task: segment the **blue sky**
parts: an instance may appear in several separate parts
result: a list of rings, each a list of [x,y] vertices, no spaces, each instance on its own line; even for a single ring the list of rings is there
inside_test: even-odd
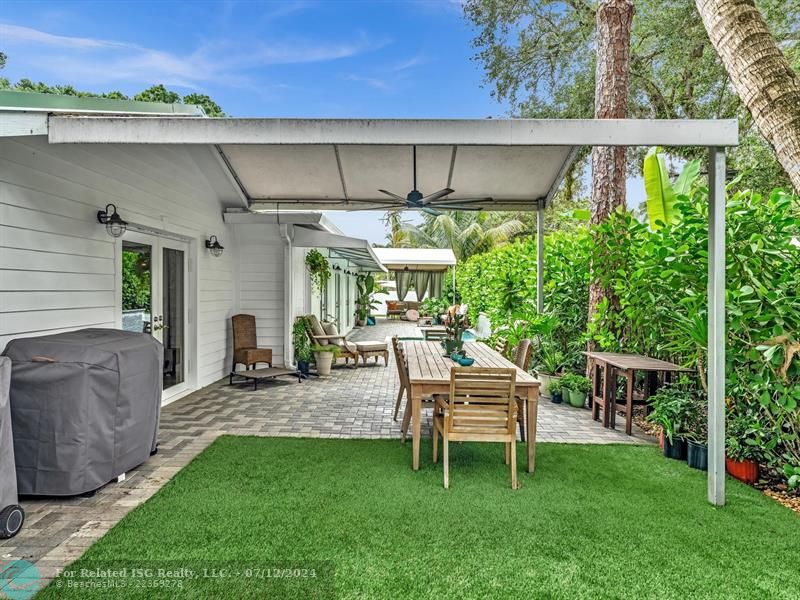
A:
[[[459,0],[230,2],[84,2],[3,0],[0,16],[0,49],[9,56],[3,75],[13,81],[25,77],[97,92],[119,90],[131,95],[158,82],[182,94],[197,92],[209,94],[231,116],[294,117],[386,117],[477,118],[507,116],[508,107],[495,101],[482,85],[481,65],[471,59],[473,31],[463,17]],[[330,213],[331,219],[347,233],[382,242],[384,235],[376,213]]]

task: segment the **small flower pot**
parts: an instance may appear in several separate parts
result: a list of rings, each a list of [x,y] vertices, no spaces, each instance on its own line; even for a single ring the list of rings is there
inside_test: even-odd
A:
[[[689,467],[707,472],[708,466],[708,449],[706,445],[692,440],[689,440],[687,448],[687,463]]]
[[[587,394],[584,392],[572,390],[568,391],[570,405],[577,408],[583,408],[585,405]]]
[[[726,457],[726,469],[729,474],[735,478],[749,485],[753,485],[758,481],[759,473],[759,466],[757,462],[750,460],[745,460],[739,461]]]
[[[563,401],[563,396],[561,390],[554,392],[551,393],[550,398],[551,402],[557,404],[561,404]]]
[[[298,361],[297,366],[298,366],[298,370],[301,374],[305,375],[309,375],[310,366],[308,362],[304,361]]]
[[[317,372],[320,376],[328,376],[331,372],[331,366],[335,355],[331,352],[319,352],[315,354],[315,360]]]
[[[673,437],[672,443],[667,436],[664,436],[663,453],[665,457],[677,460],[686,460],[687,456],[687,445],[686,440],[677,437]]]

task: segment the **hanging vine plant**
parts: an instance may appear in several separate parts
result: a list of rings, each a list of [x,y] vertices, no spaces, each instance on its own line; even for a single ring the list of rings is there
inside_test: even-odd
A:
[[[329,263],[326,257],[321,254],[318,250],[312,249],[306,254],[305,261],[306,267],[311,277],[312,283],[317,290],[322,290],[326,286],[330,276],[330,270]]]

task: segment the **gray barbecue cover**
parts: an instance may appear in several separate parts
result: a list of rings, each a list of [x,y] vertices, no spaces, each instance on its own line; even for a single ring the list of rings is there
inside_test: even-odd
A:
[[[130,469],[143,463],[156,448],[161,396],[163,346],[148,334],[106,329],[86,329],[72,332],[12,340],[3,353],[13,361],[10,395],[18,490],[20,494],[45,495],[73,495],[95,490]]]
[[[11,373],[11,362],[7,357],[0,356],[0,510],[18,503],[11,421],[9,398],[9,389]]]

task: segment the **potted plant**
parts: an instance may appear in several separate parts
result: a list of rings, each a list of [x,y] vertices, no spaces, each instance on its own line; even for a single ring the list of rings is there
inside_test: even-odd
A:
[[[307,333],[305,317],[300,316],[295,319],[292,332],[293,338],[294,355],[299,371],[304,375],[308,375],[309,371],[309,366],[313,358],[310,342]]]
[[[315,344],[310,348],[314,355],[317,372],[320,376],[328,376],[331,372],[331,366],[335,358],[341,351],[340,347],[332,344],[324,345]]]
[[[707,471],[708,467],[707,424],[707,400],[702,397],[695,396],[695,408],[692,415],[692,419],[688,427],[688,432],[685,437],[687,441],[687,463],[689,467],[700,470]]]
[[[746,410],[739,413],[729,410],[726,421],[726,471],[735,478],[747,484],[752,485],[758,481],[759,475],[759,466],[758,459],[760,455],[759,425],[757,420],[750,416]]]
[[[663,387],[648,399],[652,410],[646,419],[660,426],[662,430],[662,445],[664,456],[679,460],[687,460],[687,444],[686,437],[689,425],[692,421],[696,408],[691,392],[675,385]]]
[[[539,354],[539,360],[535,370],[538,378],[541,383],[540,388],[540,393],[544,398],[552,395],[553,391],[552,384],[560,377],[559,374],[563,368],[564,364],[564,354],[551,342],[547,341],[542,344]]]
[[[562,378],[555,378],[550,381],[549,385],[549,389],[550,399],[552,403],[558,404],[562,403],[563,399],[562,388]]]
[[[562,393],[565,400],[568,400],[571,406],[578,408],[584,407],[588,393],[591,388],[591,382],[588,377],[572,373],[568,373],[561,378]]]
[[[448,356],[455,352],[461,352],[463,347],[463,341],[462,336],[467,327],[466,320],[466,316],[462,314],[455,314],[447,328],[447,338],[442,341]]]
[[[314,287],[319,291],[324,289],[330,277],[330,268],[328,260],[317,249],[311,249],[306,255],[305,260],[305,264]]]
[[[356,310],[355,314],[356,318],[356,325],[362,327],[367,324],[371,311],[375,309],[378,303],[374,301],[372,296],[375,289],[375,282],[374,277],[370,274],[359,274],[356,279]]]

